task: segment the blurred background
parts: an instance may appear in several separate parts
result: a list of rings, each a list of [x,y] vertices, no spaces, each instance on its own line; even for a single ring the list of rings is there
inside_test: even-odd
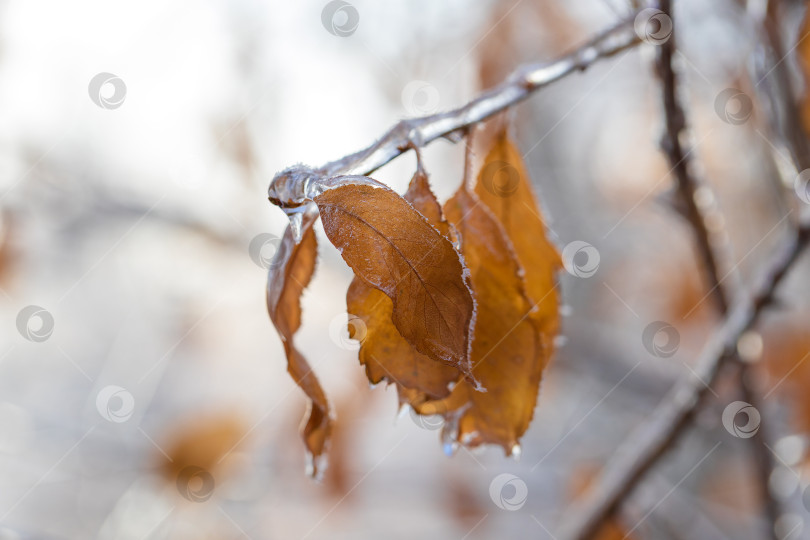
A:
[[[654,47],[646,44],[543,89],[509,115],[559,250],[575,241],[587,242],[597,271],[585,278],[562,272],[563,331],[518,461],[505,458],[498,447],[443,455],[437,425],[398,412],[394,388],[369,388],[346,330],[345,292],[353,274],[318,229],[321,262],[303,301],[304,324],[296,341],[313,366],[338,414],[327,471],[321,485],[308,478],[298,427],[307,403],[286,372],[283,350],[265,309],[266,266],[287,219],[266,201],[266,188],[275,172],[299,162],[315,166],[365,147],[399,119],[451,109],[497,83],[520,63],[553,59],[634,13],[627,0],[350,1],[148,0],[132,3],[91,0],[0,1],[0,323],[0,540],[60,539],[515,538],[553,539],[563,511],[582,493],[621,441],[649,416],[676,379],[688,376],[697,353],[718,322],[688,224],[674,210],[668,164],[657,147],[662,127],[660,88],[653,69]],[[743,291],[787,240],[803,203],[793,190],[794,167],[760,94],[775,83],[755,70],[764,2],[682,0],[676,3],[680,71],[698,172],[713,186]],[[761,538],[762,518],[750,440],[722,423],[723,410],[740,398],[730,375],[716,389],[690,429],[628,499],[607,538]],[[780,291],[781,304],[746,341],[777,463],[768,484],[784,509],[776,528],[781,538],[806,538],[810,529],[806,433],[810,425],[810,322],[807,259],[796,266]],[[444,200],[461,180],[464,146],[438,140],[424,151],[432,186]],[[795,52],[804,3],[785,2],[780,31],[788,57],[783,61],[797,92],[804,92]],[[402,193],[416,165],[410,153],[379,170],[374,177]],[[660,321],[672,330],[645,340],[645,329]],[[717,100],[728,87],[739,91],[736,105]]]

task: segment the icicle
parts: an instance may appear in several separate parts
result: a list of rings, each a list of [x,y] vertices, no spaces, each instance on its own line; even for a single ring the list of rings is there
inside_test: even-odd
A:
[[[328,466],[328,459],[325,452],[316,457],[313,456],[311,452],[307,451],[306,454],[306,474],[311,477],[317,482],[321,482],[323,479],[324,473]]]
[[[458,449],[458,427],[460,415],[461,414],[449,415],[445,420],[445,423],[441,433],[442,447],[443,451],[446,456],[451,457],[455,454]]]
[[[461,129],[460,130],[456,130],[446,134],[444,137],[447,140],[453,143],[459,143],[464,138],[465,134],[465,130]]]
[[[290,226],[295,243],[297,244],[301,242],[303,234],[303,213],[298,209],[289,209],[291,210],[284,209],[290,221]]]

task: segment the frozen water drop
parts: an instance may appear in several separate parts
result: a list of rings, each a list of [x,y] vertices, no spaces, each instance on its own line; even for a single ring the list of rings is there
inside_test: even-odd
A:
[[[458,143],[463,139],[465,134],[465,130],[457,130],[446,134],[444,137],[447,140],[453,143]]]
[[[306,474],[311,477],[317,482],[321,482],[323,479],[324,473],[328,465],[327,455],[324,452],[315,458],[308,450],[306,453]]]
[[[303,214],[299,211],[294,212],[285,210],[290,222],[290,228],[293,235],[294,240],[296,244],[300,243],[302,239],[303,229],[302,231],[303,223]]]

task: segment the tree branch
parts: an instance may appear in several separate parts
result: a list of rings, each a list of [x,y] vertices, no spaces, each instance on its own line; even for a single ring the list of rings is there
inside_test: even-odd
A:
[[[561,539],[583,540],[592,537],[625,497],[630,493],[645,473],[666,451],[689,421],[711,385],[715,380],[722,364],[735,353],[739,337],[755,325],[764,308],[772,302],[778,285],[806,246],[810,237],[810,222],[799,228],[795,237],[774,259],[773,263],[754,289],[754,296],[735,305],[721,327],[704,347],[698,358],[693,375],[680,382],[649,417],[649,421],[629,436],[606,467],[590,497],[575,506],[567,515],[559,535]]]
[[[585,70],[600,59],[613,56],[637,44],[641,41],[634,30],[634,16],[620,23],[599,35],[582,47],[554,61],[525,65],[518,68],[502,83],[457,109],[428,116],[400,121],[375,143],[360,151],[314,169],[303,165],[297,165],[280,172],[273,179],[268,190],[269,200],[284,209],[292,209],[307,203],[306,188],[308,181],[314,177],[327,177],[347,174],[368,175],[413,147],[422,147],[441,137],[457,142],[462,138],[467,129],[524,100],[534,92],[572,73]]]
[[[707,220],[719,214],[714,203],[715,199],[709,187],[691,171],[691,150],[686,148],[681,137],[687,126],[685,112],[677,96],[678,78],[673,65],[673,60],[676,50],[676,27],[673,31],[669,39],[657,48],[657,69],[661,82],[665,119],[665,131],[661,141],[661,147],[667,157],[679,191],[685,211],[685,215],[694,231],[701,257],[707,268],[706,276],[709,282],[710,291],[721,313],[725,313],[732,302],[732,296],[721,283],[721,267],[729,268],[728,244],[725,235],[719,230],[709,228]],[[671,0],[660,0],[659,9],[672,19]]]
[[[692,157],[691,149],[686,149],[681,136],[687,128],[686,114],[678,96],[678,76],[673,64],[673,58],[677,50],[676,33],[674,28],[670,38],[658,48],[657,68],[661,83],[666,126],[661,146],[667,157],[672,171],[677,181],[678,191],[685,210],[685,215],[693,230],[701,257],[705,267],[711,293],[721,315],[725,317],[730,305],[742,295],[742,279],[735,266],[730,265],[731,257],[728,236],[723,225],[708,226],[709,220],[721,216],[712,188],[696,174],[691,166]],[[766,523],[766,537],[776,540],[775,524],[779,514],[778,504],[770,492],[769,479],[775,465],[774,460],[767,447],[773,444],[765,427],[757,432],[752,442],[751,452],[757,474],[757,481]],[[730,359],[739,365],[738,379],[743,399],[751,404],[764,415],[758,389],[753,386],[750,378],[751,366],[741,361],[736,351]],[[660,0],[659,7],[664,14],[673,19],[672,0]],[[713,223],[724,223],[723,219],[713,219]],[[731,283],[724,282],[724,278],[730,278]]]

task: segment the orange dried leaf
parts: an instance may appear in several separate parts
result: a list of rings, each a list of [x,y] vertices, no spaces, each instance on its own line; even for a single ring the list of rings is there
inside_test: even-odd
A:
[[[302,435],[308,451],[312,459],[312,475],[317,477],[322,471],[319,462],[325,451],[331,429],[331,420],[328,403],[324,391],[307,361],[294,345],[293,338],[301,323],[300,297],[313,275],[317,257],[317,243],[312,225],[318,215],[313,212],[306,212],[303,217],[303,234],[301,242],[296,245],[291,226],[287,227],[276,258],[269,269],[268,278],[267,303],[270,317],[282,339],[288,364],[288,372],[299,387],[305,392],[311,403],[305,424],[302,429]]]
[[[382,292],[368,285],[356,276],[347,291],[347,311],[365,322],[365,336],[354,336],[362,339],[359,354],[360,363],[365,366],[367,378],[374,384],[386,381],[408,389],[415,390],[417,395],[423,392],[432,398],[441,398],[449,395],[448,384],[459,379],[459,371],[453,367],[438,362],[418,352],[402,337],[392,321],[393,305],[391,299]],[[421,166],[414,176],[404,197],[438,230],[447,237],[450,228],[441,216],[441,207],[429,187],[427,176]],[[350,333],[355,329],[351,326]]]
[[[172,481],[187,467],[199,467],[210,473],[226,463],[229,456],[238,449],[249,430],[248,424],[237,414],[218,413],[219,414],[197,418],[190,422],[175,426],[169,442],[161,445],[167,449],[163,457],[163,469]]]
[[[326,234],[348,264],[365,283],[385,293],[392,300],[392,320],[400,334],[420,353],[467,373],[470,369],[469,349],[470,329],[474,312],[474,303],[461,259],[450,241],[437,231],[423,216],[401,197],[386,187],[366,177],[344,177],[330,180],[313,199],[318,205]]]
[[[794,429],[800,432],[810,432],[810,395],[806,390],[810,384],[810,331],[808,333],[807,312],[797,314],[790,318],[780,317],[764,328],[763,335],[763,349],[762,364],[769,374],[769,381],[767,393],[777,399],[783,399],[790,411],[790,416]]]
[[[513,246],[519,262],[524,271],[527,293],[540,310],[544,346],[551,349],[553,345],[553,338],[559,331],[558,295],[555,285],[555,272],[563,265],[559,253],[547,238],[545,224],[532,190],[530,178],[519,150],[503,129],[496,137],[493,145],[486,157],[476,182],[475,191],[479,198],[494,214],[503,227]]]
[[[499,444],[509,456],[532,419],[542,373],[549,356],[542,343],[538,316],[527,293],[517,258],[500,224],[489,209],[463,186],[445,205],[445,216],[460,234],[463,256],[471,271],[471,279],[478,306],[472,349],[473,373],[487,391],[478,393],[466,380],[459,381],[447,399],[415,405],[420,414],[443,413],[447,419],[444,438],[473,447],[484,443]]]

